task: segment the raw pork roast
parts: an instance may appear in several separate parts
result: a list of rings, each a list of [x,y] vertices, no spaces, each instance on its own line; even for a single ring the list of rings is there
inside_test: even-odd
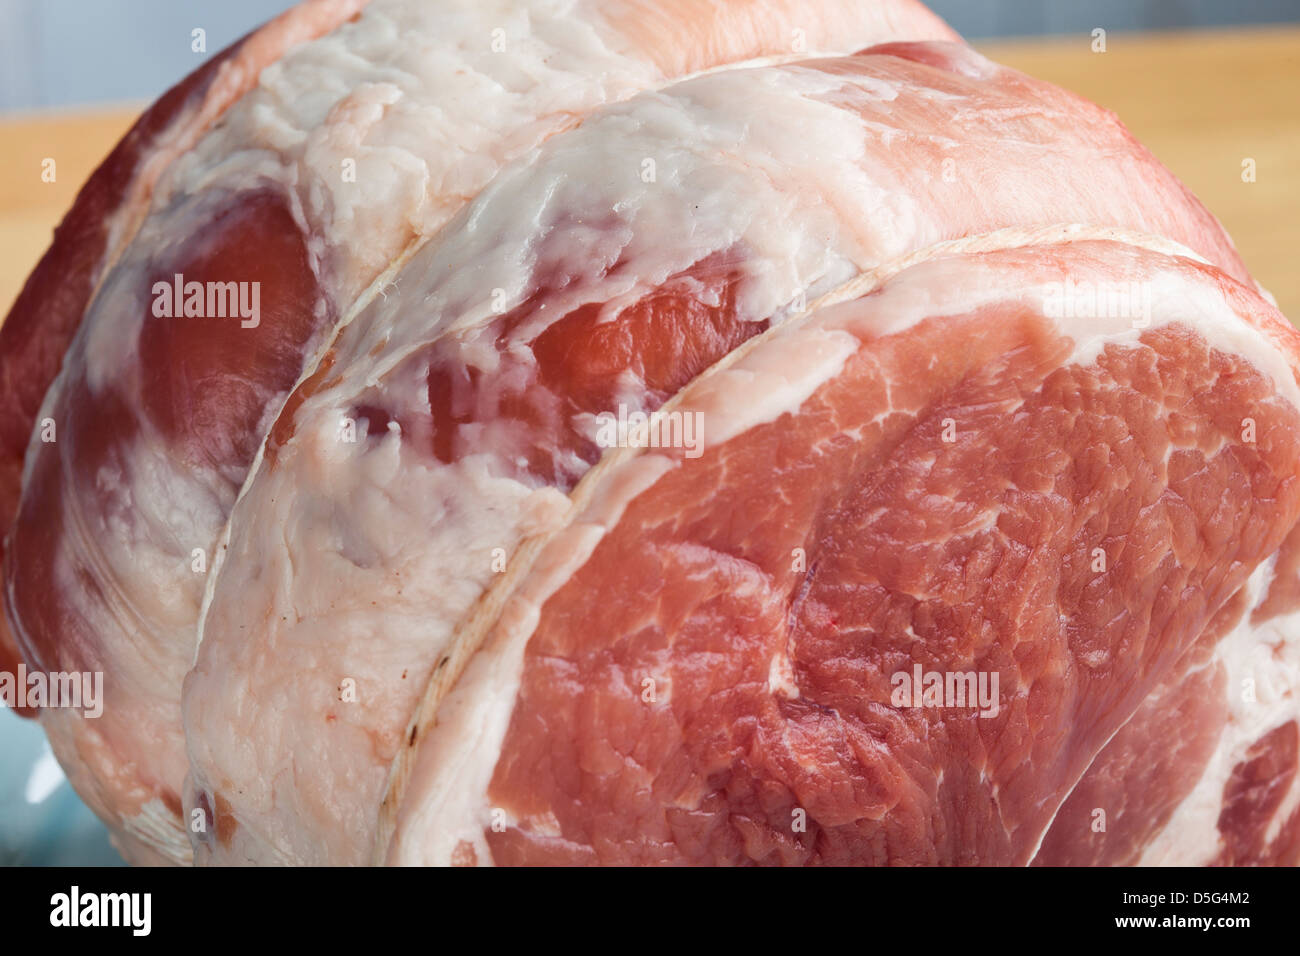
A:
[[[1296,863],[1299,854],[1300,338],[1256,286],[1215,218],[1104,109],[982,58],[913,0],[309,0],[221,54],[150,108],[83,190],[2,328],[5,668],[105,673],[104,715],[48,706],[39,715],[70,779],[134,861],[254,863],[911,863],[960,864]]]

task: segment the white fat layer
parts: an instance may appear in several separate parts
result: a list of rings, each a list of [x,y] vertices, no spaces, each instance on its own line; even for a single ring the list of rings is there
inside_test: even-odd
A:
[[[1109,282],[1117,286],[1136,286],[1151,303],[1179,301],[1181,311],[1167,313],[1161,322],[1152,321],[1152,328],[1173,323],[1183,324],[1197,331],[1214,348],[1244,357],[1272,381],[1280,395],[1293,405],[1300,407],[1300,387],[1297,383],[1295,367],[1285,352],[1279,349],[1266,330],[1224,307],[1224,297],[1219,290],[1205,284],[1189,284],[1176,273],[1161,273],[1150,277],[1130,279],[1119,269]],[[1078,316],[1061,322],[1060,327],[1075,340],[1075,348],[1067,361],[1072,364],[1086,365],[1094,363],[1106,345],[1136,345],[1147,329],[1145,316],[1135,319],[1122,315],[1108,317]],[[1056,289],[1043,289],[1044,295],[1053,295]]]
[[[155,186],[166,171],[198,142],[256,82],[262,66],[280,60],[289,49],[323,35],[364,8],[369,0],[305,0],[262,27],[244,42],[218,68],[201,98],[191,99],[166,127],[157,131],[140,160],[120,206],[107,218],[105,252],[99,268],[101,279],[107,276],[149,212]]]
[[[1161,239],[1107,229],[1096,233],[1074,226],[1035,230],[1004,230],[996,235],[942,244],[909,258],[910,265],[900,272],[881,266],[884,286],[856,285],[860,299],[832,306],[788,322],[743,345],[668,403],[663,411],[702,412],[707,423],[709,450],[756,426],[797,411],[813,392],[839,374],[848,357],[873,338],[904,333],[920,321],[937,316],[969,314],[991,306],[1042,311],[1042,287],[1035,280],[1097,280],[1126,264],[1148,281],[1159,281],[1151,328],[1206,315],[1212,320],[1192,326],[1213,342],[1220,329],[1243,323],[1219,293],[1218,309],[1212,306],[1216,281],[1179,265],[1175,249]],[[538,623],[543,605],[587,560],[605,533],[616,525],[628,504],[681,461],[670,453],[647,451],[608,458],[584,479],[574,497],[589,504],[547,543],[525,581],[507,602],[497,626],[447,697],[420,748],[386,860],[396,864],[446,865],[460,842],[471,845],[480,864],[491,860],[483,832],[495,809],[510,818],[509,809],[490,807],[487,793],[518,693],[527,644]],[[1127,325],[1112,325],[1111,337],[1120,344],[1130,344]],[[1062,334],[1080,330],[1080,323],[1060,322]],[[1252,342],[1248,336],[1228,335],[1231,346]],[[1097,325],[1085,322],[1086,335],[1097,336]],[[1189,314],[1182,305],[1191,299],[1198,304]],[[1024,252],[1038,249],[1043,255],[1026,258]]]
[[[403,0],[370,3],[364,17],[269,68],[262,84],[173,176],[164,196],[184,196],[200,187],[212,189],[228,182],[279,183],[292,191],[293,207],[317,245],[334,249],[324,276],[340,306],[370,282],[351,307],[340,309],[342,329],[373,299],[403,294],[397,279],[408,260],[509,159],[524,155],[598,104],[670,81],[650,64],[668,62],[704,75],[737,66],[723,63],[700,69],[700,56],[669,36],[663,50],[639,48],[640,37],[622,32],[637,25],[641,4],[551,2],[491,3],[469,0],[432,7]],[[797,32],[806,52],[755,57],[748,65],[777,64],[821,52],[848,52],[871,42],[896,36],[954,38],[950,31],[916,4],[887,4],[868,11],[851,2],[831,2]],[[105,371],[121,367],[133,340],[129,330],[104,328],[91,352],[102,357]],[[375,152],[376,175],[344,180],[342,164],[372,150],[371,142],[387,138],[404,145]],[[422,225],[413,232],[387,219],[363,234],[351,211],[418,219]],[[208,217],[192,206],[155,230],[164,236]],[[773,37],[783,43],[786,30],[760,21],[749,40],[760,48]],[[506,45],[511,57],[485,56],[473,39],[487,34]],[[332,336],[325,336],[305,363],[301,381],[311,376]],[[319,144],[339,141],[356,147],[332,155]],[[646,156],[626,156],[636,174]],[[459,186],[449,194],[435,187],[450,180]],[[370,256],[362,263],[337,261],[351,255]],[[811,148],[836,135],[833,124]],[[529,76],[516,90],[505,79]],[[260,449],[248,480],[261,469]],[[489,136],[500,129],[514,130],[508,137]],[[408,43],[410,35],[423,36],[420,46]],[[472,86],[474,94],[447,97]],[[406,180],[424,183],[424,194]],[[524,39],[523,53],[511,37]],[[392,320],[380,311],[374,321]]]
[[[381,405],[427,416],[428,361],[418,351],[453,326],[465,361],[490,373],[501,356],[494,345],[471,334],[495,315],[484,292],[505,288],[509,306],[534,293],[541,272],[572,269],[573,281],[546,298],[545,322],[587,302],[629,302],[712,254],[744,245],[738,309],[742,318],[758,322],[786,304],[796,288],[830,287],[854,271],[840,250],[856,246],[828,205],[813,165],[835,168],[848,184],[860,141],[852,135],[853,117],[816,97],[838,82],[812,73],[785,84],[759,72],[747,80],[723,74],[684,85],[682,95],[648,94],[627,107],[615,107],[549,144],[531,165],[503,173],[466,213],[454,234],[417,253],[407,272],[433,278],[424,294],[380,297],[334,346],[342,372],[338,384],[307,399],[295,417],[295,437],[241,503],[204,617],[200,665],[189,692],[188,720],[203,724],[239,719],[228,711],[240,700],[243,714],[286,708],[272,659],[312,660],[386,689],[373,705],[350,709],[348,723],[371,729],[385,745],[368,749],[368,783],[329,772],[330,754],[318,766],[293,727],[316,735],[320,720],[308,717],[332,704],[323,694],[305,694],[307,712],[297,724],[284,720],[280,746],[295,751],[297,772],[310,774],[359,820],[378,801],[393,753],[431,667],[475,599],[492,582],[497,555],[511,555],[521,539],[558,528],[568,499],[559,491],[509,476],[518,435],[508,428],[483,428],[476,453],[444,466],[396,435],[349,444],[339,442],[340,418],[373,393]],[[789,374],[777,361],[745,369],[756,397],[747,410],[756,417],[772,417],[791,404]],[[240,761],[241,750],[205,740],[190,744],[198,782],[208,767],[241,767],[263,780],[265,768]],[[854,342],[842,333],[810,351],[803,373],[816,382],[833,373]],[[259,805],[246,797],[237,809],[258,830],[257,813],[290,814],[293,786]],[[300,859],[354,857],[368,847],[343,847],[307,833],[313,845],[295,848]],[[403,684],[374,659],[379,646],[385,662],[418,661]],[[233,674],[248,684],[253,704],[217,689]],[[824,131],[815,141],[791,146],[790,123]],[[724,441],[739,419],[727,415],[709,440]],[[658,156],[654,182],[641,179],[642,157]],[[355,839],[365,828],[341,828],[339,840]],[[749,106],[738,110],[742,82]]]
[[[455,232],[463,240],[458,247],[439,241],[428,245],[434,269],[488,266],[476,275],[452,271],[442,290],[443,306],[428,311],[460,319],[480,311],[498,272],[502,289],[513,292],[531,241],[515,242],[514,260],[474,236],[508,240],[535,223],[508,203],[529,198],[529,183],[494,182],[501,165],[513,157],[531,157],[538,146],[601,102],[655,86],[663,79],[650,64],[680,61],[680,68],[704,70],[730,38],[759,53],[787,32],[779,22],[740,23],[753,11],[731,17],[735,35],[701,36],[698,50],[674,43],[672,52],[643,49],[611,23],[634,24],[642,4],[447,2],[431,13],[430,6],[405,2],[374,3],[358,21],[266,71],[247,106],[223,125],[232,139],[213,139],[176,170],[167,196],[181,197],[225,182],[280,184],[292,190],[295,212],[311,237],[313,259],[348,328],[359,307],[345,305],[359,289],[439,232],[468,197],[493,184]],[[472,457],[433,476],[422,475],[420,465],[401,464],[378,478],[375,468],[334,461],[330,474],[353,476],[300,508],[334,529],[312,544],[290,539],[304,523],[286,518],[309,486],[267,479],[271,508],[250,504],[247,513],[267,521],[257,532],[279,534],[288,562],[271,574],[264,561],[241,558],[259,580],[251,593],[242,589],[242,574],[232,586],[239,602],[272,587],[285,597],[255,605],[263,628],[300,625],[298,591],[315,588],[310,576],[298,583],[303,567],[327,564],[312,547],[319,543],[327,554],[342,541],[351,552],[387,560],[402,550],[373,539],[384,535],[353,516],[368,499],[386,500],[420,531],[427,556],[414,573],[451,578],[434,596],[398,590],[407,606],[445,608],[441,615],[422,616],[420,625],[386,649],[389,659],[424,657],[448,640],[447,628],[470,601],[464,584],[489,564],[465,551],[463,540],[510,548],[512,534],[494,534],[492,514],[508,515],[513,535],[534,531],[527,514],[535,512],[540,523],[557,510],[557,491],[537,490],[499,475],[485,456],[476,480],[464,480],[455,473],[478,467]],[[645,222],[643,234],[690,236],[676,248],[683,268],[693,261],[682,253],[729,248],[736,240],[768,238],[785,244],[779,252],[759,248],[777,268],[773,275],[752,275],[740,291],[747,313],[759,318],[790,299],[792,280],[816,292],[851,275],[852,266],[830,250],[853,245],[835,240],[836,217],[815,202],[800,217],[807,225],[784,237],[776,226],[776,211],[739,201],[729,224],[722,216],[654,220],[642,201],[656,193],[709,197],[734,188],[733,200],[753,190],[725,162],[714,170],[679,145],[663,149],[678,132],[689,138],[699,125],[680,124],[681,105],[668,103],[663,118],[681,128],[661,130],[653,142],[638,118],[606,119],[604,165],[576,153],[569,157],[586,181],[607,176],[605,204],[583,201],[581,183],[570,182],[561,192],[567,213],[591,207],[593,223],[614,211],[629,221]],[[795,185],[796,171],[808,178],[834,177],[836,150],[846,151],[845,164],[863,148],[844,112],[806,95],[804,112],[818,111],[817,135],[801,146],[770,121],[761,126],[772,150],[772,173]],[[877,9],[827,2],[805,30],[812,48],[846,52],[890,36]],[[416,387],[395,386],[412,370],[399,368],[402,353],[387,346],[383,364],[364,361],[371,345],[388,345],[358,336],[335,341],[349,385],[377,382],[419,401]],[[335,432],[341,410],[326,401],[305,408],[292,452],[276,461],[302,475],[330,465],[321,441]],[[701,90],[697,108],[716,127],[705,149],[719,155],[726,137],[756,139],[735,113],[746,92],[733,77]],[[410,280],[422,270],[390,271],[392,284],[377,282],[378,305],[401,298],[409,311],[441,305],[420,297]],[[387,764],[389,740],[382,727],[400,706],[356,708],[377,762]],[[201,614],[199,661],[214,623],[223,620],[213,574]],[[245,831],[279,843],[269,855],[294,857],[275,821],[253,817]],[[228,525],[221,538],[215,570],[223,575],[228,556],[263,552],[250,548]],[[840,84],[812,74],[786,96],[791,102],[803,94],[831,93]],[[646,158],[658,162],[657,190],[635,187],[630,197],[623,183],[645,184],[638,178]],[[298,769],[265,776],[274,791],[300,789]],[[918,34],[949,36],[938,22],[918,11]],[[632,296],[636,288],[613,281],[587,295]],[[651,266],[652,255],[630,271],[651,286],[662,275]],[[556,196],[543,195],[537,212],[553,217],[562,210]],[[429,513],[391,503],[430,496]],[[792,211],[800,191],[767,194]],[[302,858],[327,858],[332,847],[301,847]],[[304,378],[322,357],[328,335],[305,362]],[[868,201],[845,190],[843,200],[862,215]],[[354,635],[344,642],[372,652],[379,635],[368,631],[369,646]],[[356,159],[356,183],[339,176],[343,162]],[[387,597],[398,575],[381,574],[384,586],[372,593]],[[438,528],[446,548],[426,543],[429,528]],[[493,30],[513,56],[492,52]],[[241,837],[236,852],[251,860],[256,853]],[[673,179],[679,171],[696,170],[698,183]],[[380,308],[364,326],[389,321]],[[460,569],[446,567],[450,549],[459,556]],[[345,579],[365,589],[364,572]],[[246,753],[239,747],[227,755],[238,764]],[[191,721],[202,721],[202,706],[196,703]],[[622,121],[633,142],[620,142]],[[369,792],[359,785],[357,799],[364,804]],[[255,472],[267,472],[262,451]],[[428,676],[408,674],[413,686]],[[338,667],[365,675],[366,667]],[[421,491],[402,491],[403,480]]]
[[[258,82],[195,147],[172,162],[155,187],[152,218],[156,233],[163,238],[199,232],[210,215],[189,198],[210,191],[220,195],[252,187],[271,188],[288,197],[300,213],[313,260],[319,263],[328,297],[340,305],[339,313],[412,242],[435,233],[507,163],[608,99],[625,97],[661,79],[647,59],[614,48],[624,40],[586,5],[569,0],[444,0],[438,3],[374,0],[359,19],[292,51],[263,69]],[[92,383],[114,379],[129,363],[145,312],[119,309],[88,324],[94,335],[85,370]],[[145,286],[143,268],[131,278]],[[494,40],[509,52],[493,51]]]
[[[288,194],[301,214],[313,261],[319,262],[327,294],[343,315],[362,290],[409,249],[432,237],[511,160],[526,154],[597,107],[697,72],[706,73],[742,58],[765,64],[826,53],[847,53],[883,39],[955,38],[947,28],[915,3],[883,3],[868,9],[851,0],[826,0],[793,31],[777,17],[717,8],[678,11],[697,21],[699,35],[688,38],[645,29],[644,21],[659,5],[636,0],[447,0],[371,0],[361,17],[272,61],[259,75],[257,84],[191,148],[166,151],[166,168],[153,189],[152,218],[167,217],[166,236],[197,232],[208,219],[182,201],[203,191],[266,187]],[[123,342],[134,343],[139,315],[96,321],[97,342],[110,348],[89,350],[88,375],[110,377],[124,366]],[[344,11],[360,5],[353,0],[328,3]]]
[[[1263,600],[1274,577],[1275,558],[1261,564],[1247,581],[1247,609],[1239,623],[1220,641],[1206,666],[1224,668],[1227,678],[1228,717],[1220,738],[1197,784],[1183,800],[1162,830],[1145,848],[1138,865],[1198,866],[1211,864],[1223,848],[1217,822],[1223,809],[1224,789],[1235,766],[1248,758],[1249,748],[1270,731],[1290,721],[1300,719],[1300,642],[1294,638],[1300,626],[1300,611],[1272,618],[1254,626],[1250,621],[1251,613]],[[1265,839],[1271,840],[1300,802],[1300,789],[1295,780],[1272,819]]]
[[[1292,357],[1278,347],[1271,328],[1276,318],[1264,312],[1243,319],[1217,282],[1186,269],[1151,268],[1151,254],[1202,262],[1201,256],[1170,240],[1122,229],[1089,227],[1076,224],[1028,230],[1008,229],[982,236],[942,243],[906,259],[904,268],[920,267],[915,276],[923,280],[889,285],[876,295],[886,297],[891,307],[864,313],[842,305],[851,315],[870,317],[869,324],[856,325],[866,335],[893,335],[927,316],[976,311],[1001,303],[1020,304],[1041,314],[1067,283],[1095,288],[1138,285],[1151,304],[1151,315],[1080,314],[1051,316],[1058,331],[1075,343],[1064,364],[1093,365],[1106,346],[1133,347],[1145,332],[1173,325],[1184,325],[1204,338],[1210,347],[1244,357],[1271,380],[1282,397],[1300,409],[1300,390]],[[1031,248],[1059,242],[1107,244],[1104,257],[1081,257],[1068,269],[1043,265],[1039,282],[1027,286],[1018,279],[1026,263],[1013,261],[1000,270],[1001,280],[986,277],[956,289],[946,271],[947,258],[1014,248]],[[850,284],[851,293],[863,294],[900,270],[889,264]],[[828,306],[844,301],[846,294],[837,290],[824,298]]]
[[[333,345],[348,388],[377,384],[408,356],[450,333],[465,336],[542,291],[542,283],[566,284],[548,295],[545,309],[515,336],[525,341],[577,306],[597,301],[609,316],[711,254],[729,253],[735,267],[748,269],[739,289],[741,315],[763,320],[806,291],[814,296],[842,281],[905,240],[887,228],[867,237],[861,224],[888,211],[910,221],[917,215],[906,196],[883,193],[863,165],[867,161],[859,117],[820,99],[845,87],[844,80],[812,72],[763,69],[714,74],[604,110],[581,127],[553,140],[531,161],[506,168],[441,239],[418,252],[393,285],[402,294],[381,296]],[[796,140],[787,133],[795,124],[805,133]],[[495,358],[483,354],[477,364],[488,367]]]

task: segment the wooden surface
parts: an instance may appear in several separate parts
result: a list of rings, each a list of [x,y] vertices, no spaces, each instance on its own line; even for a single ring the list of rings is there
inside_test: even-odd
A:
[[[1134,134],[1180,177],[1224,223],[1256,278],[1268,288],[1291,319],[1300,323],[1300,135],[1300,27],[1155,35],[1109,34],[1106,53],[1093,53],[1091,36],[980,43],[974,45],[994,59],[1076,91],[1119,114]],[[118,110],[0,119],[0,315],[7,312],[24,279],[49,244],[50,233],[88,175],[132,122],[136,110]],[[56,159],[56,182],[42,183],[40,165],[45,157]],[[1242,182],[1242,161],[1255,159],[1256,182]]]
[[[1109,34],[1106,53],[1091,53],[1091,37],[975,44],[983,53],[1000,62],[1075,91],[1118,114],[1133,134],[1179,177],[1223,223],[1255,278],[1275,296],[1282,311],[1297,325],[1300,318],[1300,27],[1276,27],[1265,29],[1194,32],[1158,35]],[[1255,159],[1256,182],[1242,182],[1242,161]]]

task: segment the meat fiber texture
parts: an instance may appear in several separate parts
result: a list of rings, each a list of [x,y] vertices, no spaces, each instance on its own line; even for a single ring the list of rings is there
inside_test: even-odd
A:
[[[152,107],[86,186],[0,332],[6,668],[104,673],[103,715],[50,704],[38,714],[73,784],[135,862],[402,864],[1294,864],[1300,856],[1300,337],[1257,288],[1216,219],[1104,109],[981,57],[912,0],[311,0],[225,51]]]

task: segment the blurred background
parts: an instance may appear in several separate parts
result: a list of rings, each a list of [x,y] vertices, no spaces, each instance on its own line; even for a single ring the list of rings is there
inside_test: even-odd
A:
[[[1206,203],[1232,234],[1248,266],[1294,322],[1300,318],[1300,136],[1300,0],[933,0],[928,4],[989,57],[1075,91],[1117,112],[1130,129]],[[291,0],[0,0],[0,316],[8,309],[82,183],[146,104],[213,54],[261,22],[292,5]],[[0,864],[120,863],[102,828],[69,788],[38,727],[0,708]],[[42,184],[39,174],[44,157],[58,157],[58,182]],[[191,30],[206,30],[206,52],[191,50]],[[1105,52],[1096,51],[1093,30],[1106,30]],[[1253,180],[1242,177],[1245,162],[1252,162]]]
[[[293,5],[292,0],[0,0],[0,111],[6,111],[153,98],[191,70],[204,57],[190,50],[190,31],[197,26],[206,30],[208,52],[218,50],[271,16]],[[1300,22],[1300,0],[934,0],[927,5],[969,39],[1036,35],[1087,34],[1096,26],[1112,31],[1145,31]]]

